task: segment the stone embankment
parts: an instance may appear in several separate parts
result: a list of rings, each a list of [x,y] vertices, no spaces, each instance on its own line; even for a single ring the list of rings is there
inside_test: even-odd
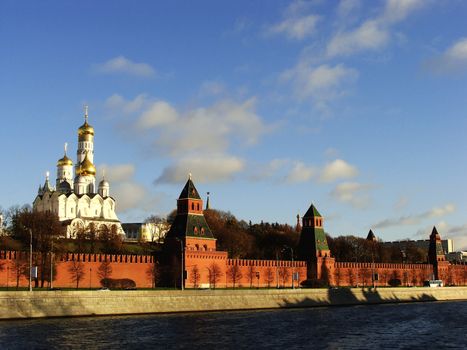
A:
[[[336,289],[297,289],[221,290],[152,291],[148,290],[122,291],[48,291],[20,292],[0,292],[0,319],[110,315],[185,312],[282,308],[369,304],[433,301],[467,300],[467,287],[445,287],[443,288],[382,288],[375,290],[355,288],[351,289],[342,288]]]

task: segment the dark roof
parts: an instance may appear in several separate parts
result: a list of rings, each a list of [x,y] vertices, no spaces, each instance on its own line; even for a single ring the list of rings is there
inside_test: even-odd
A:
[[[368,240],[375,241],[376,239],[376,237],[372,230],[370,229],[369,233],[368,234],[366,239]]]
[[[190,178],[185,185],[179,197],[179,199],[188,199],[186,198],[193,199],[201,199],[201,198],[195,186]]]
[[[175,237],[180,238],[189,237],[208,238],[213,239],[214,237],[205,219],[204,215],[182,214],[176,216],[174,221],[168,233],[167,234],[167,238],[173,238]]]
[[[313,204],[312,203],[310,207],[303,217],[322,217],[321,215]]]

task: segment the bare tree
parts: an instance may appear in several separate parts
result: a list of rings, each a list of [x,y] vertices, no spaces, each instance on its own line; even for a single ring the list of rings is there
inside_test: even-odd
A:
[[[79,287],[79,283],[83,278],[85,274],[84,268],[84,264],[82,262],[73,260],[70,265],[68,269],[68,270],[71,275],[73,283],[74,282],[76,282],[76,289],[80,288]]]
[[[210,287],[211,288],[215,289],[217,284],[220,280],[222,274],[221,270],[217,264],[213,262],[208,268],[208,272],[209,276],[208,275]]]
[[[159,265],[155,260],[154,263],[149,266],[146,271],[146,275],[151,281],[152,288],[155,288],[158,282],[160,275],[160,270]]]
[[[267,267],[265,271],[265,280],[267,284],[267,286],[269,289],[271,284],[274,280],[274,274],[275,276],[273,269],[271,267]]]
[[[193,285],[194,288],[198,288],[199,286],[200,276],[201,278],[200,273],[198,268],[197,265],[194,265],[191,270],[190,276],[190,280]]]
[[[254,267],[255,266],[249,265],[247,271],[247,276],[249,284],[249,287],[252,288],[253,281],[256,275],[256,271]]]
[[[236,284],[241,280],[243,276],[241,272],[240,267],[237,265],[231,265],[227,270],[227,276],[230,281],[231,281],[233,288],[235,288]]]
[[[110,262],[108,261],[104,261],[99,265],[98,270],[98,272],[97,273],[100,279],[102,287],[108,287],[107,282],[110,277],[112,273],[112,267]]]
[[[12,272],[15,277],[16,281],[16,290],[18,290],[21,277],[24,276],[29,276],[29,273],[28,262],[26,258],[23,254],[19,254],[16,259],[15,258],[12,262]]]
[[[282,282],[282,286],[285,287],[287,281],[290,276],[290,272],[288,268],[285,266],[281,266],[279,269],[278,273],[280,278]]]

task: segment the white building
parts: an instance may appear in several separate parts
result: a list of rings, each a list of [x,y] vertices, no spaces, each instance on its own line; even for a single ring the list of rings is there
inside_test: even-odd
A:
[[[97,233],[107,230],[124,236],[121,224],[115,212],[116,201],[110,196],[110,184],[103,177],[96,189],[96,168],[93,163],[94,159],[94,128],[88,124],[88,114],[86,106],[84,123],[78,130],[78,138],[77,161],[73,170],[73,161],[67,157],[67,144],[65,144],[64,156],[57,163],[57,175],[55,187],[51,187],[48,172],[44,185],[39,187],[38,194],[33,203],[33,210],[42,211],[50,211],[56,213],[61,221],[67,226],[66,234],[67,238],[75,238],[78,232],[91,229]]]
[[[165,221],[156,223],[152,222],[142,223],[123,223],[122,225],[125,232],[125,240],[128,241],[152,242],[157,243],[163,243],[166,234],[170,228],[170,224]]]

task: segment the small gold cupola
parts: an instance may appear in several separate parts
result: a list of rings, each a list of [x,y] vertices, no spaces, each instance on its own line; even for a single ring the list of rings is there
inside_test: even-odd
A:
[[[64,154],[63,158],[59,159],[57,162],[57,167],[66,166],[73,166],[73,161],[69,158],[67,156],[67,143],[65,143],[64,150]]]

